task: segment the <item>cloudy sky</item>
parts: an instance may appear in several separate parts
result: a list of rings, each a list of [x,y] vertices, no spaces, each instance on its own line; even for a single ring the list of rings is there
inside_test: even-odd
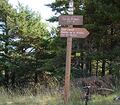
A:
[[[28,5],[29,7],[30,8],[35,11],[37,11],[42,15],[40,16],[44,19],[47,19],[53,15],[54,13],[50,10],[52,9],[44,5],[47,4],[51,3],[56,0],[9,0],[9,1],[15,8],[17,6],[18,2],[18,1],[24,5]]]

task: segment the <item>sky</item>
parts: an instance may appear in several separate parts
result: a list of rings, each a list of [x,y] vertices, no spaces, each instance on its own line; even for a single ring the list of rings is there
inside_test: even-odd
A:
[[[54,26],[56,24],[53,24],[46,22],[46,19],[48,19],[52,16],[54,15],[54,14],[51,9],[52,8],[50,8],[44,5],[51,3],[55,1],[56,0],[9,0],[9,3],[11,3],[15,9],[16,5],[17,7],[18,1],[24,5],[24,6],[28,5],[28,7],[32,9],[34,11],[39,12],[41,16],[43,21],[49,24]]]

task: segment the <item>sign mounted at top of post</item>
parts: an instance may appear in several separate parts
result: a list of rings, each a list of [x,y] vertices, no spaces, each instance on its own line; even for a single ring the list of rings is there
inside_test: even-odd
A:
[[[61,26],[70,25],[83,25],[83,16],[73,15],[75,16],[69,15],[63,15],[59,16],[59,23]]]

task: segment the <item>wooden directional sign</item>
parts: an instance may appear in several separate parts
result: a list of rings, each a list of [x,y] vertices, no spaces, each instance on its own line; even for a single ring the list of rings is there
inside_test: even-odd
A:
[[[79,38],[85,38],[89,35],[89,31],[88,33],[87,29],[83,28],[71,28],[67,27],[69,28],[61,28],[60,33],[61,38],[62,37],[66,37]]]
[[[59,16],[59,23],[61,26],[70,25],[83,25],[83,16],[73,15],[75,16],[71,15],[63,15]]]

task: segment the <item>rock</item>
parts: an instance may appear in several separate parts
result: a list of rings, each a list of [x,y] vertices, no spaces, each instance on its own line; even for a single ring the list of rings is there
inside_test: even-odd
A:
[[[116,97],[113,99],[116,101],[120,101],[120,96]]]

